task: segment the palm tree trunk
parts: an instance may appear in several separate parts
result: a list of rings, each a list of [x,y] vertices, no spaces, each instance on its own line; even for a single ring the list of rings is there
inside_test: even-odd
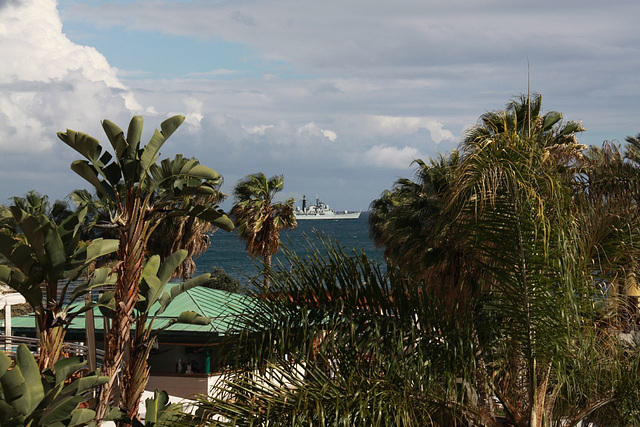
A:
[[[101,421],[106,414],[110,402],[114,396],[116,380],[123,360],[125,346],[129,345],[131,327],[133,323],[132,313],[134,307],[138,300],[139,284],[147,238],[145,223],[143,219],[145,209],[139,205],[140,201],[135,199],[133,206],[129,211],[131,215],[121,234],[119,248],[117,253],[119,262],[117,270],[118,276],[115,292],[115,305],[113,325],[106,340],[103,373],[111,379],[104,385],[101,391],[96,410],[96,419]],[[125,408],[120,405],[125,413],[129,413],[129,408]]]
[[[264,280],[264,291],[266,294],[269,290],[271,279],[270,279],[272,263],[272,255],[265,255],[264,259],[265,263]]]

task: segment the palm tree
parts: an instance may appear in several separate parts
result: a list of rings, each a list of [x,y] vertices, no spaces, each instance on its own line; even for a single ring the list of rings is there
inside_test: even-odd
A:
[[[111,378],[102,388],[96,419],[102,420],[113,397],[116,378],[124,359],[125,348],[129,347],[131,353],[137,351],[130,333],[133,322],[134,309],[138,301],[140,284],[149,238],[165,219],[184,216],[200,218],[226,230],[233,230],[233,225],[226,215],[215,205],[201,205],[193,196],[216,194],[222,178],[216,171],[201,164],[195,159],[186,159],[180,155],[157,162],[160,150],[165,142],[184,121],[184,116],[174,116],[161,123],[161,130],[156,130],[147,144],[141,148],[140,140],[143,123],[142,117],[136,115],[131,121],[126,135],[118,126],[106,119],[101,123],[113,149],[113,155],[105,150],[98,140],[86,134],[70,130],[57,133],[60,139],[87,159],[72,162],[71,169],[91,184],[103,199],[109,214],[110,221],[118,231],[119,240],[117,274],[114,299],[116,307],[112,329],[106,339],[103,373]],[[122,394],[127,396],[123,409],[125,413],[136,413],[142,390],[126,388],[135,383],[126,376],[133,370],[126,368],[124,373]],[[188,203],[180,205],[187,198],[191,198]]]
[[[393,189],[384,192],[381,197],[371,203],[371,214],[369,218],[370,233],[377,247],[385,248],[385,258],[392,264],[400,269],[405,275],[424,280],[435,288],[452,308],[465,306],[471,296],[476,294],[478,285],[477,274],[469,263],[473,253],[466,234],[461,230],[455,228],[455,218],[447,207],[453,187],[454,173],[460,162],[459,152],[454,150],[449,156],[442,156],[427,163],[419,159],[413,162],[417,165],[416,180],[400,179],[395,183]]]
[[[199,411],[189,421],[199,425],[343,425],[366,426],[406,425],[411,426],[437,425],[522,426],[541,426],[543,419],[531,420],[529,394],[531,388],[527,354],[533,346],[538,363],[535,367],[539,378],[549,369],[546,380],[536,383],[537,405],[548,425],[572,425],[581,420],[606,425],[634,425],[638,422],[637,399],[640,389],[636,377],[640,372],[640,355],[637,347],[627,345],[616,335],[595,325],[609,318],[603,310],[593,306],[593,296],[585,282],[579,289],[560,282],[557,290],[537,288],[527,293],[531,300],[502,288],[477,303],[469,316],[451,316],[445,302],[422,281],[408,279],[395,268],[385,270],[361,253],[348,254],[333,244],[324,251],[302,259],[285,250],[288,268],[276,267],[268,298],[263,298],[265,286],[251,291],[251,309],[241,314],[234,325],[236,333],[226,343],[221,362],[230,369],[208,396],[199,397]],[[480,397],[486,386],[499,401],[491,411]],[[512,317],[529,311],[533,327]],[[533,345],[529,345],[531,328],[535,331]],[[544,347],[548,355],[539,352]]]
[[[181,249],[187,250],[187,255],[184,261],[173,272],[173,277],[180,277],[184,280],[190,279],[196,271],[195,258],[207,250],[211,243],[211,236],[218,229],[209,222],[193,217],[173,217],[163,222],[152,235],[148,244],[149,253],[160,255],[161,260],[165,260],[173,253]],[[195,203],[203,206],[220,204],[227,196],[219,191],[214,194],[203,196],[194,196],[181,202],[177,207],[183,208],[195,198]]]
[[[577,158],[584,147],[576,141],[576,133],[584,130],[580,123],[573,121],[563,124],[561,113],[553,111],[541,114],[541,95],[534,94],[530,97],[522,96],[509,103],[505,110],[487,112],[480,117],[478,124],[467,131],[460,152],[454,150],[450,155],[428,162],[417,160],[416,181],[399,179],[392,190],[384,192],[380,198],[371,203],[370,230],[376,246],[385,248],[385,255],[390,262],[402,268],[403,272],[426,280],[429,286],[439,286],[441,295],[454,307],[465,307],[470,298],[486,288],[487,281],[480,278],[484,271],[483,266],[477,263],[478,252],[464,221],[474,221],[476,212],[462,209],[468,198],[475,197],[479,201],[478,195],[454,193],[460,192],[469,185],[481,184],[484,190],[491,191],[499,182],[474,182],[472,167],[485,167],[480,173],[485,174],[481,179],[498,177],[491,174],[500,172],[497,165],[480,163],[491,160],[483,155],[528,156],[525,151],[535,149],[546,161],[539,166],[545,168],[550,164],[567,165]]]
[[[201,402],[202,414],[219,414],[237,424],[302,424],[403,425],[449,424],[455,418],[466,424],[496,426],[504,422],[513,426],[574,425],[580,421],[623,425],[638,424],[638,382],[629,378],[640,373],[640,353],[637,343],[624,340],[616,306],[619,299],[615,290],[637,274],[635,261],[640,255],[640,221],[638,217],[638,166],[631,161],[633,150],[617,154],[609,147],[584,151],[574,134],[583,129],[577,122],[562,123],[560,113],[540,114],[539,96],[510,104],[505,111],[486,114],[464,140],[459,153],[428,165],[419,161],[419,182],[402,181],[374,205],[373,234],[391,259],[386,275],[360,254],[349,257],[336,248],[307,260],[289,259],[290,269],[274,274],[271,298],[263,298],[239,322],[238,352],[255,356],[238,371],[233,371],[217,391],[233,399],[208,398]],[[464,304],[451,304],[443,295],[443,287],[450,287],[463,293]],[[257,375],[255,371],[266,364],[270,370]]]
[[[268,291],[269,273],[272,263],[272,256],[276,254],[280,246],[280,230],[296,228],[297,224],[293,209],[294,199],[290,198],[284,202],[274,202],[275,195],[282,190],[284,183],[283,175],[273,176],[268,179],[262,172],[249,175],[237,183],[234,189],[235,202],[230,213],[234,219],[240,237],[246,240],[246,249],[252,257],[263,257],[266,266],[265,283]]]

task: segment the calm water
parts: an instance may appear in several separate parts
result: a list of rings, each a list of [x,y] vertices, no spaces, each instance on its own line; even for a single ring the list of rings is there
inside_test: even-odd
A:
[[[327,237],[337,240],[347,253],[353,249],[365,251],[369,257],[381,261],[383,260],[382,250],[376,249],[369,235],[368,226],[368,214],[363,212],[358,220],[307,220],[299,221],[296,230],[281,232],[281,239],[284,244],[294,249],[301,256],[310,253],[308,239],[319,244],[318,239],[314,233],[318,232]],[[230,275],[245,282],[248,276],[253,276],[258,272],[259,264],[246,253],[245,244],[236,233],[218,231],[213,235],[210,248],[195,260],[197,267],[197,274],[208,272],[215,266],[220,266]]]

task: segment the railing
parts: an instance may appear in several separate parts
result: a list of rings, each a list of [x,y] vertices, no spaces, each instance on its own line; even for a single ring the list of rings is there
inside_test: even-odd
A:
[[[40,340],[35,338],[31,338],[15,336],[0,335],[0,349],[11,355],[15,354],[17,347],[21,344],[25,344],[33,354],[38,354],[40,350]],[[88,347],[82,343],[74,342],[64,342],[63,351],[66,356],[82,356],[88,360]],[[104,351],[96,348],[96,357],[98,365],[102,365],[104,357]]]

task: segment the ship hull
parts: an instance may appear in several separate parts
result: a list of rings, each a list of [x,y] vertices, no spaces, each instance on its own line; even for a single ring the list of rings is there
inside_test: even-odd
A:
[[[360,212],[350,212],[352,213],[330,214],[305,214],[295,213],[296,220],[333,220],[356,219],[360,218]]]

